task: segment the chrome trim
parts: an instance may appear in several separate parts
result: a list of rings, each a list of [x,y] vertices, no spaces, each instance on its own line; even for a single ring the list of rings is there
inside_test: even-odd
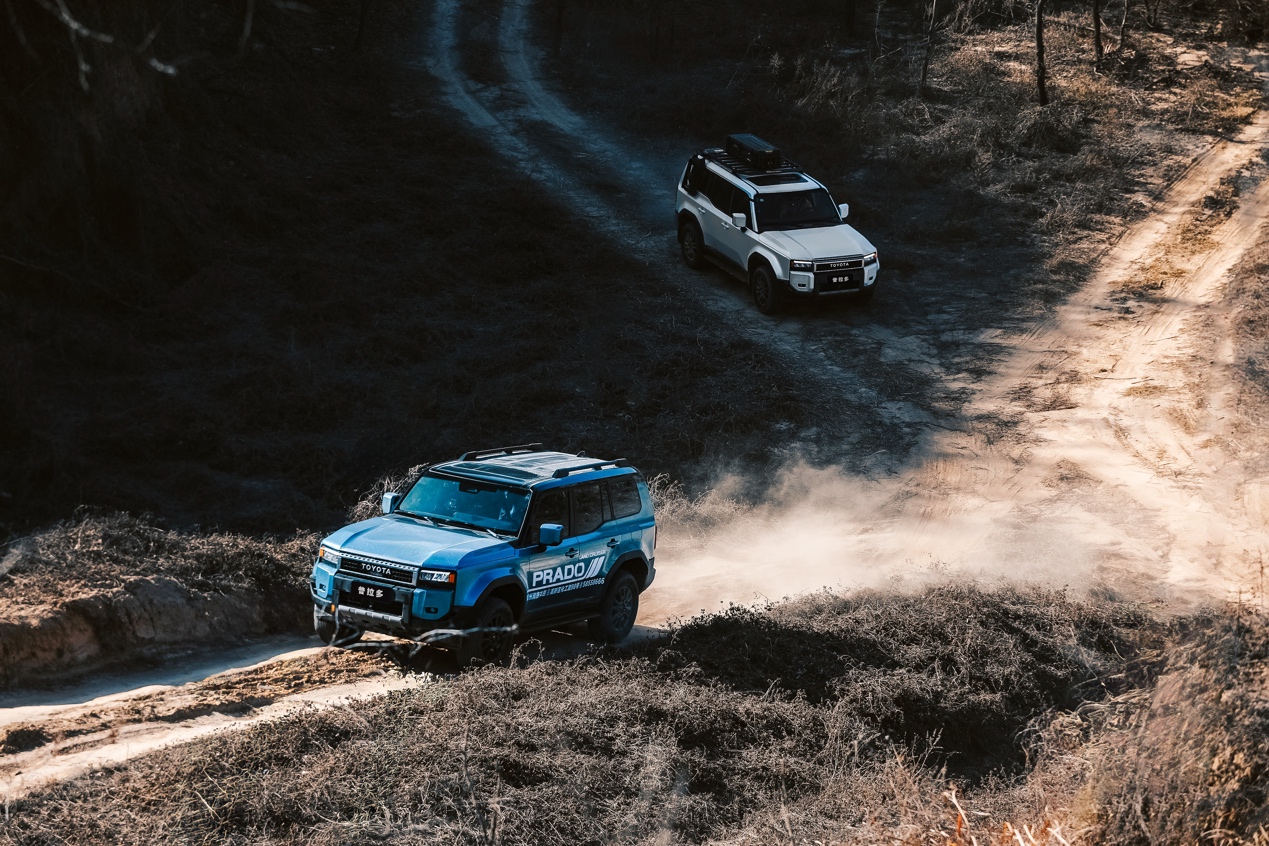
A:
[[[815,260],[814,271],[818,273],[823,272],[830,272],[840,270],[848,270],[861,269],[863,266],[864,255],[854,255]]]

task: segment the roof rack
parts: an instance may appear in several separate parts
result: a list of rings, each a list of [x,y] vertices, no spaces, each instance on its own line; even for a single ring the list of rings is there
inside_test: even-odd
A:
[[[556,469],[553,473],[553,478],[565,478],[573,473],[602,469],[607,467],[622,468],[629,466],[629,462],[623,458],[605,461],[596,461],[584,465],[569,467],[563,467]]]
[[[491,449],[472,451],[462,454],[458,460],[465,461],[472,461],[523,453],[542,451],[544,446],[540,443],[527,444]]]
[[[771,168],[756,168],[738,157],[730,154],[722,148],[710,148],[702,151],[701,155],[705,158],[718,164],[734,174],[743,178],[768,174],[801,172],[801,168],[795,163],[783,157],[779,166]]]
[[[781,151],[772,145],[751,134],[734,134],[727,137],[725,147],[704,149],[701,156],[720,165],[732,173],[743,178],[763,175],[802,172],[798,165],[784,157]]]

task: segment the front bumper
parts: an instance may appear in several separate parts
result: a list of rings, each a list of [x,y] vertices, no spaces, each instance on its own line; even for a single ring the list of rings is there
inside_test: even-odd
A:
[[[877,275],[877,267],[873,265],[868,267],[836,272],[807,272],[793,271],[785,285],[787,294],[794,299],[810,299],[820,297],[859,295],[871,290],[875,286]]]
[[[392,598],[379,609],[364,607],[345,600],[351,594],[354,583],[364,584],[364,580],[358,580],[336,573],[329,596],[321,596],[311,584],[310,595],[317,617],[328,620],[338,619],[340,624],[366,631],[371,631],[398,637],[415,638],[433,631],[460,627],[466,610],[452,606],[453,593],[387,585],[378,586],[391,593]]]

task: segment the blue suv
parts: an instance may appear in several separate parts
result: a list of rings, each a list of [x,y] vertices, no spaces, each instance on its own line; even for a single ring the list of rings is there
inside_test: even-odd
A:
[[[633,629],[641,592],[653,583],[656,529],[649,489],[642,476],[623,459],[607,461],[542,449],[534,444],[465,453],[460,459],[428,466],[405,494],[385,493],[380,516],[347,526],[323,539],[310,581],[316,633],[326,644],[349,645],[367,631],[420,640],[437,640],[455,649],[462,665],[502,661],[510,650],[512,633],[588,621],[592,637],[607,642],[620,642]]]

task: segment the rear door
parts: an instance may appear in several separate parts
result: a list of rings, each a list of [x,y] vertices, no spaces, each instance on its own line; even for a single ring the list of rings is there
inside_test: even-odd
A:
[[[602,482],[593,482],[572,487],[573,538],[564,545],[569,547],[566,555],[575,551],[578,564],[576,581],[569,591],[566,603],[569,608],[596,606],[601,598],[611,556],[622,541],[620,535],[610,534],[615,525],[611,520]]]
[[[706,246],[714,250],[721,256],[738,265],[743,267],[743,259],[737,250],[738,242],[744,238],[732,224],[730,218],[733,208],[748,215],[748,201],[743,191],[713,172],[706,172],[701,189],[704,199],[700,204],[702,215],[702,230]]]

